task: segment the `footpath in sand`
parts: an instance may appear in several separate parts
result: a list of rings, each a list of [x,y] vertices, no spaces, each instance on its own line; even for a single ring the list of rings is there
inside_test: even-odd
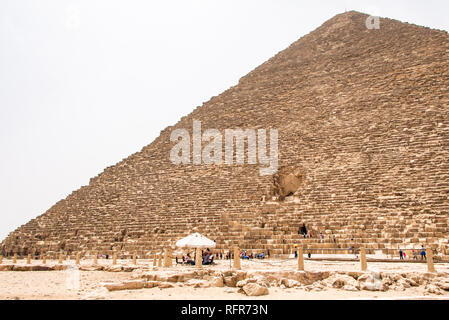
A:
[[[38,261],[32,261],[31,265],[35,270],[48,269],[48,271],[10,271],[11,262],[3,261],[0,270],[9,270],[0,272],[0,299],[197,299],[398,299],[449,299],[449,263],[435,263],[436,272],[427,272],[427,263],[405,262],[369,262],[367,272],[360,272],[360,261],[305,260],[305,271],[297,271],[297,259],[286,259],[282,260],[269,259],[269,260],[241,260],[241,270],[233,270],[230,260],[219,260],[216,265],[197,268],[193,266],[177,265],[170,267],[153,267],[153,262],[149,260],[138,260],[137,265],[128,260],[119,260],[114,267],[111,260],[99,260],[97,265],[93,265],[91,260],[83,260],[77,268],[74,261],[64,261],[63,266],[54,261],[47,261],[46,268]],[[26,261],[18,261],[15,270],[27,270]]]

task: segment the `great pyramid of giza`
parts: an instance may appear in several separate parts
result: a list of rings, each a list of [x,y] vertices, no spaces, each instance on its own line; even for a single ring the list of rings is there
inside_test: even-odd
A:
[[[199,107],[172,127],[165,128],[154,142],[91,179],[90,183],[57,203],[46,212],[11,233],[1,244],[1,254],[34,254],[96,250],[105,253],[120,250],[123,254],[157,252],[195,230],[216,241],[218,250],[227,250],[233,246],[254,251],[269,250],[271,254],[287,254],[295,243],[311,248],[343,248],[363,246],[370,250],[404,247],[432,247],[444,258],[449,258],[449,36],[447,32],[382,18],[379,29],[367,29],[367,15],[352,11],[334,17],[240,79],[239,83]],[[203,130],[215,128],[221,131],[230,128],[278,129],[279,169],[275,175],[259,175],[259,164],[229,165],[174,165],[169,158],[171,147],[170,134],[175,129],[185,128],[191,132],[193,120],[201,121]],[[297,232],[304,223],[312,234],[312,238],[305,238]],[[324,240],[317,239],[320,231]]]

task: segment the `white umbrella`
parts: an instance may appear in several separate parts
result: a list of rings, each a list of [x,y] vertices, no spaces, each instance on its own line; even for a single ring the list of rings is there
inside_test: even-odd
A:
[[[217,244],[213,241],[202,235],[198,233],[194,233],[176,242],[176,246],[178,247],[185,248],[215,248]]]

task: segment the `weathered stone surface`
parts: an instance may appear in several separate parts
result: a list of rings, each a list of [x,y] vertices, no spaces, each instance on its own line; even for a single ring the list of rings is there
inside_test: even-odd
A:
[[[206,288],[211,286],[210,282],[208,280],[190,279],[185,284],[185,285],[194,287],[195,288]]]
[[[161,283],[158,281],[146,281],[145,284],[145,288],[149,288],[158,287]]]
[[[157,286],[162,289],[169,288],[174,288],[174,287],[173,283],[166,282],[162,282]]]
[[[104,286],[93,291],[88,292],[84,294],[81,296],[81,300],[101,300],[108,299],[109,297],[109,290],[106,288]]]
[[[441,289],[447,291],[449,291],[449,281],[448,279],[444,279],[440,281],[435,285],[437,286]]]
[[[376,291],[387,291],[388,287],[387,282],[382,281],[381,277],[380,279],[380,274],[366,274],[361,276],[360,276],[357,281],[357,286],[355,286],[361,290]],[[397,286],[401,286],[400,282]],[[398,281],[402,281],[402,278],[401,280]]]
[[[440,288],[435,285],[431,284],[427,284],[425,288],[425,292],[429,294],[434,294],[439,295],[443,294],[443,292]]]
[[[146,280],[127,280],[122,282],[114,283],[105,283],[102,285],[110,291],[127,290],[131,290],[140,289],[144,288],[146,284]]]
[[[260,285],[256,283],[248,283],[242,288],[246,295],[251,296],[258,296],[270,294],[268,288]]]
[[[221,277],[213,277],[213,278],[209,280],[210,286],[213,287],[223,287],[224,285],[223,278]]]
[[[284,279],[281,279],[280,283],[286,287],[286,288],[290,288],[297,287],[301,286],[301,283],[298,281],[292,279],[288,279],[282,278]]]
[[[245,279],[237,282],[236,285],[236,287],[242,287],[249,283],[255,283],[256,281],[256,279],[250,278],[249,279]]]
[[[13,265],[0,265],[0,271],[11,271],[13,267]]]
[[[336,274],[322,281],[322,283],[334,288],[342,288],[346,286],[352,287],[356,288],[359,287],[359,283],[352,277],[344,274]]]
[[[104,266],[104,271],[113,272],[121,272],[123,271],[123,267],[118,265],[113,265],[109,266]]]
[[[54,268],[50,266],[42,265],[15,265],[12,267],[12,271],[50,271],[54,270]]]
[[[234,276],[227,276],[229,277],[224,277],[224,284],[229,287],[236,287],[237,282],[237,278]]]
[[[320,281],[318,281],[314,283],[306,286],[305,289],[307,291],[321,291],[325,289],[327,287]]]
[[[68,266],[67,265],[57,264],[58,265],[54,265],[53,268],[56,271],[60,271],[67,270]]]
[[[93,266],[94,265],[90,266],[81,266],[83,265],[79,266],[79,270],[82,271],[100,271],[104,269],[104,267],[102,266],[97,265]]]

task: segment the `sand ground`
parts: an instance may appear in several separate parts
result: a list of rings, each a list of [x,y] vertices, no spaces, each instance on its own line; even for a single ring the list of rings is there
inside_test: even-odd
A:
[[[0,276],[0,300],[11,299],[92,299],[100,297],[107,299],[202,299],[227,299],[238,300],[255,299],[259,300],[268,299],[363,299],[449,299],[449,292],[439,295],[426,294],[423,287],[412,287],[400,292],[391,290],[383,292],[357,291],[353,292],[336,289],[328,289],[318,292],[306,291],[304,287],[283,289],[278,287],[271,287],[269,295],[258,297],[248,297],[237,292],[237,288],[205,288],[179,287],[163,289],[157,288],[108,292],[101,283],[133,279],[133,272],[79,271],[79,287],[72,287],[67,283],[72,275],[67,271],[1,271]],[[305,268],[310,271],[360,271],[360,266],[358,261],[321,261],[305,260]],[[242,261],[242,270],[295,270],[297,261],[294,259],[278,260]],[[371,262],[368,267],[370,271],[391,272],[427,272],[427,267],[425,263],[399,263]],[[230,270],[230,261],[224,260],[209,268],[220,270]],[[143,270],[152,269],[152,261],[146,260],[139,260],[138,267]],[[438,272],[449,272],[449,263],[435,265]],[[168,269],[175,271],[182,271],[195,268],[178,265]],[[119,260],[119,264],[130,265],[132,261]],[[111,264],[110,260],[100,260],[99,263],[104,265]],[[81,265],[89,265],[92,261],[83,261]],[[74,265],[74,261],[64,261],[65,264]],[[49,265],[57,261],[48,261]],[[37,260],[32,264],[39,264]],[[25,264],[24,260],[18,263]]]

